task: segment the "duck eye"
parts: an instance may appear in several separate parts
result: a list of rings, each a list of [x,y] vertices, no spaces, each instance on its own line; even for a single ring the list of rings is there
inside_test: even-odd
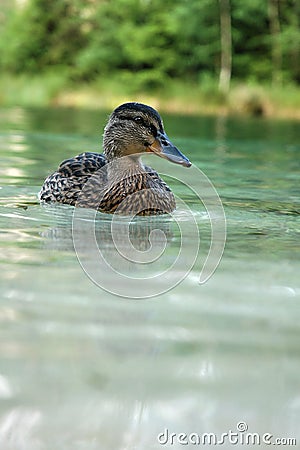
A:
[[[134,118],[134,121],[137,123],[142,124],[143,122],[143,121],[142,117],[138,116]]]

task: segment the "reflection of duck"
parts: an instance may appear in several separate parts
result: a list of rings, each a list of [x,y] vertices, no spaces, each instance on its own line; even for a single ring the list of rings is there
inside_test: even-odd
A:
[[[125,103],[114,110],[110,117],[105,129],[103,142],[104,150],[103,154],[93,153],[83,153],[73,158],[63,161],[55,172],[46,179],[39,194],[39,199],[43,202],[57,202],[97,209],[110,213],[147,215],[169,213],[175,209],[175,201],[173,193],[167,185],[152,168],[143,165],[139,157],[145,152],[152,152],[175,163],[188,167],[191,165],[190,161],[171,143],[164,130],[160,115],[152,107],[139,103]]]
[[[85,263],[95,267],[103,274],[108,270],[105,261],[116,270],[128,275],[134,273],[140,276],[144,274],[147,278],[165,268],[173,256],[178,250],[179,241],[176,235],[177,228],[173,221],[157,217],[149,217],[145,220],[141,218],[129,222],[127,217],[115,219],[109,214],[96,214],[91,210],[77,209],[74,218],[72,210],[58,205],[55,209],[55,217],[56,225],[46,229],[41,233],[42,239],[42,244],[48,251],[53,250],[65,252],[74,252],[74,242],[76,243],[76,250]],[[47,215],[53,217],[53,207],[45,209]],[[98,254],[103,255],[100,259]]]

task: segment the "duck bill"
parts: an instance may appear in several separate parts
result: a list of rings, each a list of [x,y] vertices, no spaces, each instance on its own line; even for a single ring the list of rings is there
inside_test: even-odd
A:
[[[177,147],[172,144],[168,137],[165,133],[158,132],[157,136],[153,143],[147,148],[147,151],[152,152],[159,156],[168,160],[174,163],[179,164],[185,167],[190,167],[191,163],[188,158],[177,149]]]

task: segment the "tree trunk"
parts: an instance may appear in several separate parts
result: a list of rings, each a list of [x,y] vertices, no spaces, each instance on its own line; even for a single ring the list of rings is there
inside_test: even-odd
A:
[[[223,93],[228,93],[230,86],[231,75],[232,67],[232,47],[231,24],[231,15],[230,0],[219,0],[220,10],[220,29],[221,51],[221,63],[219,81],[219,88]]]
[[[280,27],[279,10],[279,0],[269,0],[268,6],[270,27],[271,41],[272,63],[273,67],[272,74],[272,80],[273,84],[280,84],[282,81],[282,76],[281,72],[282,68],[282,49],[280,39],[280,35],[281,31]]]
[[[298,83],[300,83],[300,49],[298,43],[297,44],[293,46],[292,55],[292,76],[294,80]],[[300,25],[299,21],[300,13],[300,9],[299,0],[294,0],[293,11],[292,18],[293,22],[292,24],[295,31],[295,34],[300,32],[299,31]]]

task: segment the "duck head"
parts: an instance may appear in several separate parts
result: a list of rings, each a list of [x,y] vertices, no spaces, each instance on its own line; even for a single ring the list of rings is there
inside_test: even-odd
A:
[[[149,106],[139,103],[133,102],[123,104],[116,108],[111,115],[105,128],[103,141],[104,147],[104,154],[109,162],[116,158],[124,156],[140,156],[145,152],[151,152],[174,163],[189,167],[191,166],[189,159],[179,151],[177,147],[173,145],[164,130],[162,119],[156,110]]]

